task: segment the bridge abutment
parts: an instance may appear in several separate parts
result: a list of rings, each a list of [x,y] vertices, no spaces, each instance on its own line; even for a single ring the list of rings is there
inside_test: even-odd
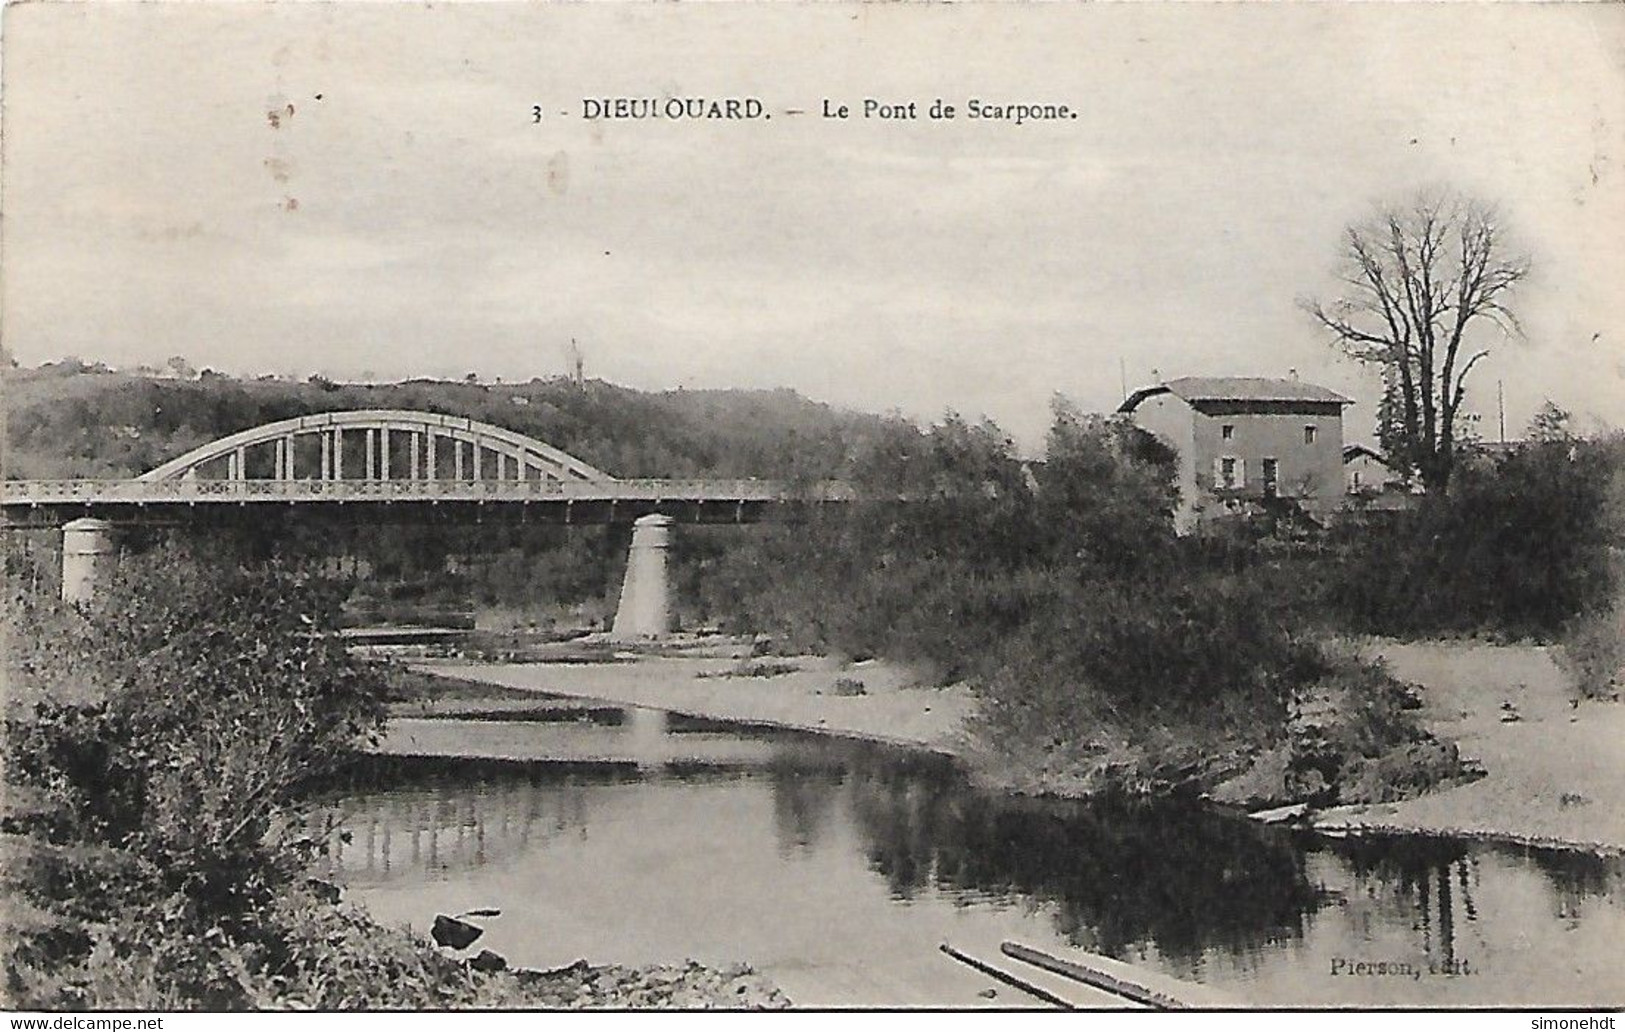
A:
[[[629,640],[664,637],[673,630],[673,620],[667,562],[674,519],[663,514],[652,514],[635,521],[620,598],[611,633],[614,639]]]
[[[94,518],[80,518],[66,523],[62,529],[62,576],[61,593],[63,601],[76,606],[87,607],[94,602],[97,594],[106,584],[116,566],[117,555],[113,524],[108,521]]]

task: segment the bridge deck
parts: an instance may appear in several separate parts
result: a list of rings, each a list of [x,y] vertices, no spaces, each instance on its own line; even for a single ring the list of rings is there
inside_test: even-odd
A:
[[[220,519],[283,509],[375,520],[456,519],[467,517],[574,523],[621,522],[659,511],[684,522],[723,523],[783,518],[811,503],[849,501],[844,486],[828,483],[797,491],[782,482],[755,480],[645,479],[588,481],[526,480],[247,480],[180,479],[172,480],[44,480],[0,482],[0,522],[9,527],[53,526],[83,516],[138,522]]]

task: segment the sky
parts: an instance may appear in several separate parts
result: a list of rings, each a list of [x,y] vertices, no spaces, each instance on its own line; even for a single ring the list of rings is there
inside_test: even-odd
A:
[[[643,389],[786,386],[840,406],[934,418],[947,409],[992,418],[1028,447],[1040,441],[1056,391],[1091,409],[1112,409],[1128,388],[1182,375],[1298,375],[1353,396],[1348,437],[1369,437],[1376,378],[1336,354],[1295,302],[1334,295],[1340,232],[1379,204],[1446,187],[1499,206],[1510,240],[1535,269],[1515,296],[1524,338],[1488,337],[1469,400],[1493,438],[1499,381],[1512,437],[1548,397],[1589,425],[1625,422],[1625,5],[984,5],[93,4],[21,3],[5,10],[0,329],[7,349],[28,366],[70,355],[124,367],[180,356],[219,371],[384,379],[467,374],[518,381],[565,372],[568,342],[578,341],[589,375]],[[584,97],[760,97],[772,119],[752,122],[585,121]],[[1021,125],[963,118],[966,100],[1069,104],[1079,117]],[[864,98],[959,107],[956,121],[858,118]],[[824,100],[855,108],[851,120],[821,118]]]

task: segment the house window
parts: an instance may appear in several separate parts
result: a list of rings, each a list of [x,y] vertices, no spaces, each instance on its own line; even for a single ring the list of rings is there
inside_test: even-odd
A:
[[[1220,489],[1235,489],[1243,487],[1245,482],[1245,468],[1243,460],[1233,457],[1223,457],[1215,460],[1214,465],[1214,476],[1215,486]]]
[[[1228,441],[1233,439],[1234,435],[1234,425],[1230,424],[1225,424],[1221,426],[1221,435],[1222,439]]]
[[[1263,458],[1261,464],[1261,470],[1264,494],[1268,497],[1275,497],[1278,492],[1278,461],[1274,458]]]
[[[1304,428],[1304,444],[1311,445],[1316,442],[1318,428],[1314,425],[1306,425]]]

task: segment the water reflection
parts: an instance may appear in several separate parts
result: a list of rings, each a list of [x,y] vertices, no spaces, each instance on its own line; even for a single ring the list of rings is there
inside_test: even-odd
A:
[[[593,787],[637,780],[636,769],[613,764],[538,765],[524,762],[373,756],[349,771],[332,790],[344,797],[329,808],[345,835],[333,842],[329,859],[331,871],[357,886],[396,880],[452,876],[543,847],[557,835],[586,833]]]
[[[1621,889],[1625,887],[1625,861],[1618,857],[1607,858],[1591,854],[1544,850],[1525,850],[1525,854],[1551,881],[1555,889],[1555,916],[1572,925],[1578,922],[1587,899],[1600,896],[1619,898]]]
[[[572,894],[603,893],[616,915],[585,914],[576,934],[600,936],[606,957],[659,944],[669,953],[724,943],[730,955],[810,969],[836,962],[879,972],[896,963],[899,942],[928,953],[944,935],[982,935],[1079,946],[1226,987],[1254,1003],[1447,1003],[1620,1002],[1625,993],[1604,959],[1625,928],[1619,893],[1625,870],[1622,859],[1412,837],[1330,839],[1259,826],[1192,805],[1064,801],[1006,797],[977,790],[943,759],[809,736],[751,733],[742,737],[772,752],[768,761],[563,764],[375,756],[334,787],[334,804],[352,837],[334,852],[335,872],[357,889],[394,892],[374,898],[412,921],[457,892],[515,907],[569,908]],[[1400,960],[1451,975],[1447,981],[1376,983],[1332,976],[1338,960]],[[616,727],[664,756],[673,738],[724,734],[716,726],[682,726],[629,712]],[[673,905],[674,890],[684,907],[682,923],[650,917]],[[563,960],[541,952],[531,963]]]
[[[782,767],[775,770],[772,775],[774,828],[781,854],[808,850],[819,842],[837,807],[842,787],[840,779],[821,775],[809,777],[802,772]]]
[[[1319,895],[1306,878],[1301,854],[1284,835],[1187,806],[997,798],[950,782],[925,783],[866,773],[853,778],[852,810],[869,843],[869,858],[896,895],[907,898],[927,886],[1000,896],[1019,895],[1057,903],[1057,926],[1071,943],[1093,951],[1120,956],[1153,942],[1166,956],[1191,958],[1216,945],[1245,948],[1299,932],[1303,915],[1315,908]]]

